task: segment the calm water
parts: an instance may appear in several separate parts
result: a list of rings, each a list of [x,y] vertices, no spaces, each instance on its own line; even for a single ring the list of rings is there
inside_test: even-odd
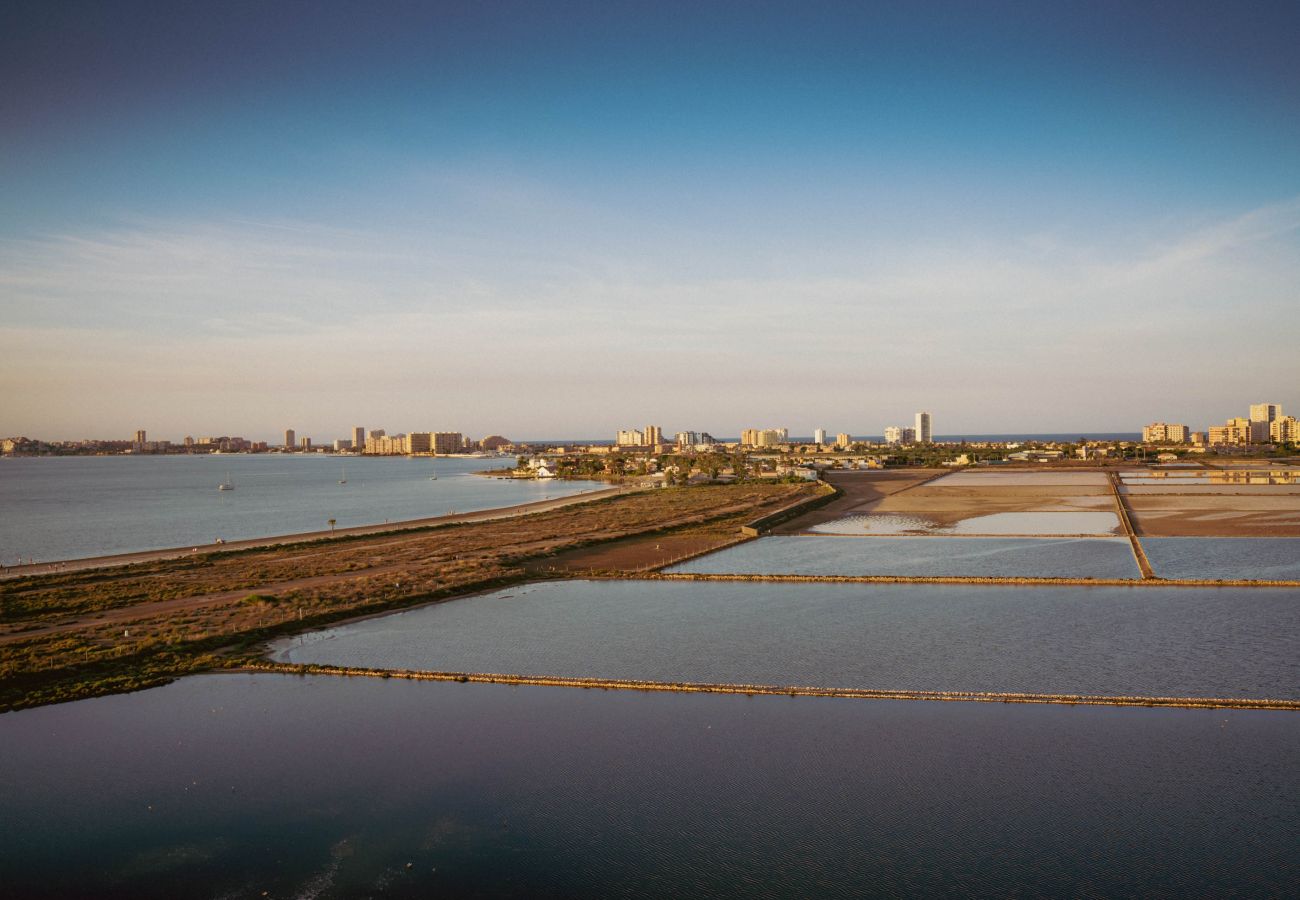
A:
[[[13,563],[18,557],[50,560],[210,543],[219,537],[226,540],[324,530],[332,517],[340,528],[512,505],[604,487],[596,482],[516,481],[485,478],[468,473],[512,464],[512,460],[379,457],[341,460],[321,455],[224,455],[216,456],[89,457],[0,459],[0,562]],[[236,490],[223,492],[216,487],[229,476]]]
[[[1167,578],[1283,580],[1300,579],[1300,538],[1204,538],[1170,537],[1166,538],[1142,538],[1142,544],[1157,576]]]
[[[760,574],[1124,578],[1141,576],[1127,539],[1090,538],[863,537],[772,536],[748,542],[674,566],[667,571],[724,574]]]
[[[394,668],[685,681],[925,690],[1011,691],[1123,695],[1300,698],[1300,589],[786,584],[701,582],[599,581],[540,583],[462,599],[291,638],[274,645],[280,660]]]
[[[1089,896],[1294,896],[1300,840],[1300,715],[1251,711],[1088,708],[633,693],[344,679],[216,675],[190,678],[159,690],[0,715],[0,881],[9,897],[197,897],[660,896],[771,897],[947,894]]]

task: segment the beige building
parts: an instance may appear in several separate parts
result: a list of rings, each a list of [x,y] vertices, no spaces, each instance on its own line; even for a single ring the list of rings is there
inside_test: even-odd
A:
[[[365,444],[364,453],[371,455],[404,455],[407,451],[406,434],[391,436],[382,433],[376,434],[372,431]]]
[[[297,444],[295,429],[286,429],[284,433],[284,442],[283,446],[287,449],[291,450],[295,448]]]
[[[638,447],[643,445],[643,435],[641,431],[637,430],[621,430],[617,432],[616,445],[620,447]]]
[[[1240,417],[1228,420],[1223,426],[1211,426],[1208,430],[1208,443],[1212,445],[1235,445],[1251,443],[1252,429],[1250,420]]]
[[[406,452],[410,454],[424,453],[425,454],[433,452],[433,433],[411,433],[407,435],[406,446]]]
[[[1275,442],[1282,443],[1295,443],[1300,442],[1300,421],[1290,416],[1281,416],[1270,422],[1270,439]]]
[[[655,445],[663,443],[661,426],[653,425],[647,425],[643,432],[643,443],[647,445]]]
[[[432,434],[432,440],[433,452],[437,454],[447,454],[460,453],[463,449],[463,434],[458,432],[437,432]]]
[[[774,447],[779,446],[786,441],[788,433],[787,429],[746,429],[742,431],[741,444],[750,447]]]
[[[1250,405],[1249,418],[1252,422],[1266,422],[1270,423],[1278,419],[1282,418],[1282,410],[1279,404],[1265,403],[1259,403]]]
[[[846,433],[839,433],[836,437],[836,446],[842,448],[846,449],[852,445],[853,439],[851,435]]]
[[[1171,424],[1158,422],[1144,426],[1142,432],[1142,439],[1144,443],[1187,443],[1190,435],[1188,427],[1182,424]]]
[[[916,430],[913,428],[891,425],[884,428],[884,436],[886,444],[911,444],[916,442],[917,438]]]

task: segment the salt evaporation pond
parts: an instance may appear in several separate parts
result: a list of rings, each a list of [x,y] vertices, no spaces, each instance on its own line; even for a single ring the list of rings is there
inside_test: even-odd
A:
[[[978,487],[1033,486],[1037,487],[1096,486],[1105,487],[1108,483],[1108,476],[1102,472],[1042,471],[1024,470],[992,471],[968,471],[955,472],[931,482],[926,486],[945,487]]]
[[[863,537],[801,536],[768,536],[682,563],[667,570],[673,572],[717,574],[867,575],[915,577],[935,576],[1014,577],[1064,577],[1115,579],[1140,578],[1140,572],[1127,539],[1104,538]]]
[[[1157,576],[1164,578],[1272,580],[1300,580],[1300,538],[1274,538],[1258,537],[1224,538],[1165,537],[1161,538],[1142,538],[1142,544]]]
[[[280,661],[401,669],[885,689],[1167,696],[1300,697],[1300,656],[1295,653],[1295,634],[1300,632],[1300,589],[941,585],[797,584],[641,581],[544,582],[451,601],[285,639],[273,645],[272,657]]]
[[[0,885],[12,897],[571,897],[940,895],[982,893],[1022,896],[1287,896],[1299,880],[1300,716],[1287,712],[1046,706],[670,694],[265,675],[208,675],[147,691],[0,715]]]
[[[882,514],[855,515],[814,526],[808,530],[816,533],[873,535],[895,535],[913,533],[941,535],[1036,535],[1048,536],[1071,535],[1113,535],[1119,532],[1120,524],[1116,513],[1097,511],[1030,511],[1026,512],[1002,512],[967,518],[950,525],[942,525],[918,515]]]

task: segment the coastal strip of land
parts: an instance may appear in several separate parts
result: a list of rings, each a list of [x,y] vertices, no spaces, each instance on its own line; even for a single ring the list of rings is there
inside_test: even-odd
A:
[[[620,486],[594,490],[567,496],[484,510],[324,530],[294,533],[175,548],[166,548],[93,557],[46,561],[0,568],[0,579],[63,572],[71,572],[188,557],[198,553],[218,553],[367,535],[386,534],[445,525],[484,522],[527,515],[626,493],[640,488]]]
[[[475,521],[450,521],[284,544],[282,537],[255,544],[107,567],[57,571],[0,581],[0,711],[154,686],[185,674],[227,666],[256,655],[256,647],[269,638],[376,613],[391,611],[538,578],[576,576],[565,565],[566,558],[616,545],[624,566],[634,570],[735,540],[741,527],[801,500],[819,500],[828,490],[818,483],[745,482],[582,495],[539,509],[474,513]]]
[[[1083,705],[1273,710],[1300,710],[1300,699],[1134,696],[997,692],[903,690],[663,681],[515,674],[408,670],[260,661],[242,666],[239,671],[301,675],[378,678],[467,683],[482,683],[618,690],[824,697],[859,699]]]

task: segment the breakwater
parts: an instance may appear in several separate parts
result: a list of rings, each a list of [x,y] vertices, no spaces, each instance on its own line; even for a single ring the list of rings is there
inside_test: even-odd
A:
[[[1167,697],[1131,695],[1044,694],[1017,692],[929,691],[689,682],[675,682],[540,675],[407,670],[310,664],[277,663],[269,660],[243,664],[238,671],[301,675],[314,675],[431,681],[667,692],[827,697],[857,699],[1121,706],[1282,710],[1300,710],[1300,700],[1261,698]]]
[[[1114,472],[1108,472],[1108,481],[1115,504],[1117,514],[1125,533],[1129,540],[1137,563],[1144,579],[1156,579],[1155,574],[1132,524],[1130,512],[1120,489],[1121,485],[1118,474]]]

